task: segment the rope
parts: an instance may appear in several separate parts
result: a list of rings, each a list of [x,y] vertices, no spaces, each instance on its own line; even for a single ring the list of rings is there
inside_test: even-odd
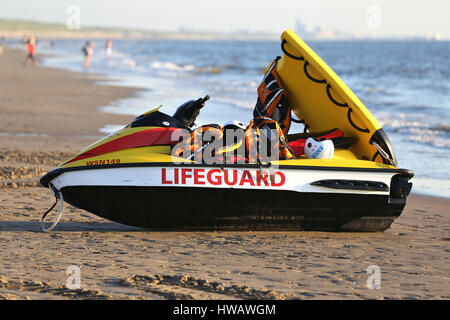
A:
[[[303,133],[306,133],[308,131],[309,127],[309,126],[305,121],[304,119],[300,120],[299,119],[295,119],[291,117],[291,121],[295,123],[303,124],[304,125],[304,129]]]
[[[379,156],[380,155],[381,156],[378,150],[377,150],[373,156],[372,159],[372,161],[375,161],[378,155]]]
[[[288,52],[287,51],[284,47],[287,42],[284,38],[281,45],[281,48],[284,54],[285,54],[289,57],[296,60],[304,60],[304,57],[300,57],[293,55]]]
[[[296,159],[295,153],[294,152],[290,146],[289,145],[285,140],[280,138],[280,142],[283,146],[287,148],[292,155],[294,160],[295,159]]]
[[[329,99],[336,105],[340,107],[348,107],[348,104],[344,102],[345,103],[341,103],[334,99],[331,94],[330,89],[331,89],[331,85],[329,84],[327,84],[326,89],[327,94]]]
[[[55,197],[56,201],[55,202],[51,207],[51,208],[44,213],[41,219],[41,230],[44,232],[48,232],[52,231],[55,226],[57,225],[61,218],[63,213],[64,203],[62,192],[55,190],[57,189],[52,186],[54,185],[50,185],[53,190],[57,192],[55,192]],[[56,205],[58,201],[59,199],[61,202],[61,204],[58,216],[54,223],[47,228],[45,228],[45,218],[53,209]]]
[[[396,166],[396,163],[390,158],[389,154],[386,153],[386,151],[384,151],[382,147],[378,145],[379,144],[374,141],[371,142],[371,143],[378,151],[382,158],[384,158],[390,165],[395,166]],[[374,157],[375,159],[375,154]]]
[[[368,133],[370,132],[369,129],[363,129],[359,127],[355,124],[351,118],[351,116],[352,108],[348,108],[347,116],[348,120],[353,127],[358,130],[362,132]]]
[[[303,133],[307,133],[307,132],[309,129],[309,125],[305,123],[304,128],[304,129]]]
[[[295,119],[291,117],[291,121],[295,123],[300,123],[302,124],[306,121],[303,120]]]
[[[304,67],[304,72],[307,77],[312,81],[319,83],[326,83],[326,80],[324,79],[316,79],[311,76],[308,72],[307,69],[308,64],[309,66],[309,62],[305,60]]]

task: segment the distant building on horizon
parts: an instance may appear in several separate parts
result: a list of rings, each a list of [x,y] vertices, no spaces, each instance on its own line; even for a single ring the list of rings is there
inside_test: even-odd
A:
[[[306,38],[313,35],[308,29],[308,27],[301,22],[300,19],[296,19],[295,24],[295,30],[296,34],[300,36],[302,38]]]
[[[438,33],[433,33],[431,37],[431,40],[438,41],[442,40],[441,39],[441,35]]]
[[[302,23],[300,19],[296,19],[295,26],[295,31],[301,38],[308,39],[332,39],[336,37],[335,32],[329,30],[324,26],[315,26],[311,28],[306,25]]]
[[[356,31],[350,33],[337,30],[330,30],[323,25],[311,27],[309,27],[303,23],[302,23],[300,19],[296,19],[295,24],[295,31],[301,38],[309,40],[320,40],[343,39],[350,39],[361,38],[360,34]]]

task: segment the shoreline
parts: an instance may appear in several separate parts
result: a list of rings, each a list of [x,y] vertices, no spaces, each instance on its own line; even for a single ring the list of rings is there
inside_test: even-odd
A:
[[[0,57],[0,183],[0,187],[17,186],[37,186],[39,175],[50,170],[88,145],[106,136],[98,130],[109,124],[125,125],[135,118],[132,116],[107,113],[100,110],[100,106],[109,105],[116,100],[134,97],[142,88],[111,86],[98,83],[109,79],[105,76],[92,73],[74,72],[55,68],[22,66],[26,56],[26,51],[7,48]],[[26,159],[27,164],[21,163],[21,159]],[[44,55],[37,55],[38,60]]]
[[[52,205],[54,198],[47,189],[39,186],[38,178],[102,135],[97,131],[105,125],[130,121],[135,117],[104,113],[97,108],[117,99],[130,97],[136,92],[133,88],[95,84],[102,76],[41,67],[23,69],[26,52],[7,49],[0,59],[0,131],[11,135],[0,135],[0,238],[4,245],[0,247],[0,299],[306,299],[450,299],[449,270],[450,199],[414,194],[409,197],[404,211],[388,230],[382,233],[280,232],[157,232],[130,227],[109,221],[68,205],[60,223],[51,233],[40,233],[39,221],[43,213]],[[367,268],[371,265],[379,266],[382,273],[381,290],[367,289]],[[81,290],[67,289],[67,268],[74,265],[81,269]],[[52,212],[49,222],[56,216]]]
[[[123,86],[110,86],[100,83],[104,81],[111,81],[107,76],[88,72],[76,72],[60,69],[40,66],[36,68],[30,65],[25,68],[21,67],[26,56],[25,51],[14,49],[6,49],[0,60],[1,73],[0,78],[3,93],[7,93],[8,97],[0,97],[0,104],[2,104],[0,123],[1,132],[17,134],[19,133],[59,135],[63,136],[74,135],[98,135],[98,129],[108,124],[125,124],[132,120],[132,116],[103,112],[98,109],[102,106],[110,105],[114,101],[134,96],[143,89]],[[45,121],[48,125],[37,124],[36,120]],[[7,117],[17,117],[12,120]]]

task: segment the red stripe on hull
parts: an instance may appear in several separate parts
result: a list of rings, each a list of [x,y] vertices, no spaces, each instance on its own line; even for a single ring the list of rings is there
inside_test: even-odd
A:
[[[69,161],[63,164],[66,164],[80,160],[120,150],[132,148],[156,145],[173,145],[179,142],[177,141],[172,141],[171,138],[174,131],[181,129],[175,128],[156,128],[142,131],[131,134],[106,143],[89,150]]]

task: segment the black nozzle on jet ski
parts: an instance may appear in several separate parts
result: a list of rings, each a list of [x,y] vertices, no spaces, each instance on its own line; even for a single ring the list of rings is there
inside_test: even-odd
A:
[[[206,95],[204,98],[200,98],[196,100],[191,100],[186,102],[177,108],[176,112],[174,113],[173,117],[182,123],[186,128],[190,128],[193,126],[196,119],[199,114],[201,108],[205,106],[206,101],[210,99],[210,95]]]

